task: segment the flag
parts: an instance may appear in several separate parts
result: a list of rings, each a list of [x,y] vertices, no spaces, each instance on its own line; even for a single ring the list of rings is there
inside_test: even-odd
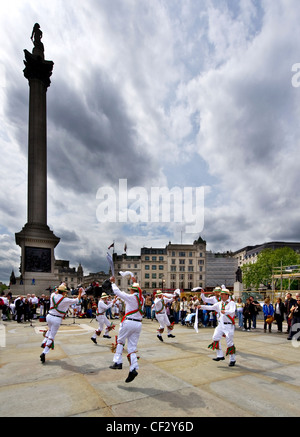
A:
[[[109,249],[113,247],[114,247],[114,243],[113,243],[107,248]]]
[[[195,317],[194,328],[197,333],[198,333],[198,308],[197,308]]]
[[[107,260],[109,264],[112,274],[113,277],[114,275],[114,266],[112,258],[110,254],[108,252],[107,254]]]
[[[127,244],[125,242],[124,248],[124,252],[128,251],[127,250]]]

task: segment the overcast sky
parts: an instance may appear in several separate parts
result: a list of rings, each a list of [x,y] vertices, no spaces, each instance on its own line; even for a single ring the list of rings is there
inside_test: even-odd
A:
[[[20,249],[15,243],[15,233],[20,231],[27,221],[27,163],[29,86],[23,75],[24,48],[32,52],[31,31],[37,21],[42,29],[45,59],[54,61],[53,75],[47,93],[48,193],[48,225],[61,240],[55,251],[55,258],[69,260],[72,267],[83,264],[84,274],[109,269],[105,257],[108,246],[114,241],[116,253],[122,253],[126,241],[128,255],[139,255],[141,247],[164,247],[168,243],[192,243],[200,234],[207,242],[207,249],[214,251],[232,250],[269,241],[300,241],[299,185],[300,91],[292,67],[300,61],[300,0],[150,0],[11,0],[0,4],[0,154],[1,185],[0,196],[0,281],[7,283],[12,270],[18,275]],[[153,187],[166,187],[182,194],[182,204],[175,195],[169,220],[159,216],[156,223],[150,213],[154,201],[151,197]],[[126,195],[129,211],[118,209]],[[188,229],[187,222],[192,223],[192,211],[199,220]],[[188,198],[186,187],[193,187]],[[123,198],[119,192],[119,186],[123,186]],[[200,195],[196,205],[196,192]],[[188,211],[192,203],[191,218]]]

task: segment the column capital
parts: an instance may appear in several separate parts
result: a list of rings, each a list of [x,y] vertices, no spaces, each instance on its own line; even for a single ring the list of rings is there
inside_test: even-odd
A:
[[[24,59],[25,68],[23,71],[25,77],[29,80],[36,79],[42,81],[47,89],[50,85],[51,81],[50,80],[52,73],[54,62],[45,60],[41,56],[34,54],[30,53],[26,48],[24,51],[26,61]]]

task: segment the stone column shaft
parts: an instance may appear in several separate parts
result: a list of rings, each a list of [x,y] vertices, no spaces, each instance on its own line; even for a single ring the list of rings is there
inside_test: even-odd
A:
[[[46,114],[46,87],[42,81],[38,79],[29,79],[29,87],[30,91],[29,100],[29,123],[28,146],[28,210],[27,218],[28,224],[34,224],[47,225],[47,137]]]

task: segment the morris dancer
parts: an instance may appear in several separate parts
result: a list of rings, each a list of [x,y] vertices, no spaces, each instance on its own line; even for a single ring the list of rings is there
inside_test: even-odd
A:
[[[162,333],[164,332],[164,328],[167,327],[167,333],[169,338],[175,338],[175,336],[171,333],[174,327],[174,323],[171,324],[167,314],[166,313],[166,303],[171,303],[174,299],[175,295],[167,294],[163,294],[161,290],[157,290],[155,298],[154,303],[152,307],[155,311],[155,316],[160,325],[157,331],[157,338],[163,342]]]
[[[122,369],[123,360],[122,355],[124,346],[127,338],[127,349],[128,353],[127,357],[130,364],[130,370],[127,378],[124,382],[130,383],[138,374],[137,370],[139,370],[137,352],[137,346],[142,327],[142,323],[144,299],[142,296],[142,290],[136,282],[129,288],[130,294],[120,291],[118,287],[115,284],[115,277],[112,276],[110,279],[113,291],[117,296],[125,302],[125,314],[121,321],[118,336],[116,340],[116,344],[111,346],[114,353],[115,351],[113,359],[114,364],[109,367],[112,369]],[[135,277],[131,279],[135,281]]]
[[[217,357],[212,359],[215,361],[225,360],[223,351],[222,350],[220,342],[222,336],[225,336],[227,344],[227,348],[226,355],[230,355],[230,359],[229,366],[234,366],[236,362],[235,357],[235,348],[233,340],[234,335],[235,323],[234,319],[235,315],[236,305],[234,301],[230,299],[230,292],[226,289],[222,289],[220,293],[221,297],[221,301],[216,303],[212,305],[201,305],[197,308],[217,312],[219,316],[218,317],[219,322],[217,327],[215,329],[212,339],[213,341],[208,347],[217,352]]]
[[[112,301],[109,303],[107,303],[107,299],[110,297],[104,292],[103,292],[100,299],[99,298],[98,307],[96,313],[96,321],[97,319],[99,325],[99,329],[95,330],[95,332],[91,339],[95,344],[97,344],[96,337],[100,335],[103,329],[105,323],[106,329],[103,338],[111,338],[108,334],[110,333],[109,332],[115,328],[115,325],[107,319],[106,314],[105,314],[108,308],[109,309],[116,302],[116,298]]]
[[[57,332],[61,324],[69,309],[72,304],[78,304],[81,299],[82,290],[79,290],[78,297],[76,298],[67,298],[68,291],[67,287],[63,284],[61,284],[54,293],[51,294],[50,299],[50,308],[46,318],[48,325],[48,329],[45,335],[45,339],[40,347],[44,348],[43,352],[40,356],[41,362],[45,364],[45,358],[46,354],[50,351],[50,348],[54,349],[54,339]]]
[[[215,288],[213,291],[214,295],[210,297],[207,297],[204,293],[204,289],[201,293],[201,298],[204,303],[214,304],[220,301],[221,298],[220,297],[221,287],[215,287]]]

